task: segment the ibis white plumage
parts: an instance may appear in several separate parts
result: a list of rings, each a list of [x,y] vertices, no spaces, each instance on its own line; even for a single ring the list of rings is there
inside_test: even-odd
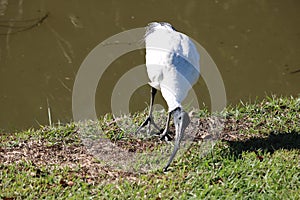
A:
[[[160,131],[159,127],[154,122],[152,116],[152,108],[156,91],[160,90],[168,106],[168,114],[166,126],[161,134],[161,139],[169,139],[168,133],[171,116],[173,113],[173,120],[176,132],[174,149],[167,164],[164,169],[165,172],[176,155],[180,145],[180,142],[184,135],[184,132],[190,121],[188,114],[183,109],[181,103],[186,97],[188,92],[197,81],[200,75],[200,70],[199,61],[200,57],[196,47],[190,38],[184,34],[177,31],[168,23],[162,22],[161,23],[153,22],[147,26],[145,37],[146,51],[146,64],[148,76],[150,80],[151,92],[151,97],[149,115],[147,118],[138,129],[137,132],[143,127],[149,124],[149,132],[151,123]]]

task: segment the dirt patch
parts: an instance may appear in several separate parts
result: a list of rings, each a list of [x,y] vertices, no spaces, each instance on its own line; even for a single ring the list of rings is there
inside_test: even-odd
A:
[[[75,144],[71,143],[66,143],[62,141],[51,143],[45,139],[36,140],[34,139],[28,139],[13,145],[5,145],[0,148],[0,163],[5,166],[12,164],[16,164],[24,161],[30,163],[37,168],[36,174],[42,174],[39,170],[40,166],[55,167],[53,166],[62,168],[67,167],[76,174],[76,176],[91,182],[101,179],[110,181],[115,180],[121,176],[124,176],[129,179],[135,179],[138,174],[117,171],[113,171],[108,167],[96,160],[87,149],[86,146],[80,143]],[[251,124],[245,122],[245,120],[236,120],[232,118],[219,119],[218,123],[223,123],[222,131],[220,131],[218,136],[220,140],[227,141],[242,141],[250,138],[249,135],[240,134],[239,130],[248,128]],[[165,145],[165,142],[160,141],[158,136],[145,140],[138,139],[116,140],[113,143],[129,152],[140,152],[154,148],[158,145]],[[193,130],[196,133],[194,139],[195,142],[203,140],[209,136],[212,126],[216,125],[216,118],[204,118],[198,120]],[[174,137],[175,133],[174,126],[172,126],[170,130],[170,136]],[[72,134],[78,134],[75,130]],[[99,176],[100,173],[104,176]]]

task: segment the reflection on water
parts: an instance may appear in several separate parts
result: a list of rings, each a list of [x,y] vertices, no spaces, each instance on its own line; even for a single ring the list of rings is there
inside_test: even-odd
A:
[[[298,10],[300,2],[295,0],[282,1],[278,0],[268,1],[246,1],[228,0],[222,1],[214,0],[180,2],[168,1],[101,1],[93,0],[83,1],[75,0],[71,1],[39,0],[26,1],[20,0],[12,1],[0,0],[0,129],[6,130],[23,129],[48,124],[48,109],[51,109],[51,117],[53,122],[67,122],[72,120],[71,101],[73,83],[78,69],[86,56],[97,44],[109,37],[122,31],[145,26],[152,21],[166,21],[171,23],[176,29],[185,33],[193,38],[206,48],[216,63],[223,77],[227,92],[228,102],[233,105],[241,100],[249,101],[257,97],[261,98],[266,94],[293,95],[299,94],[300,45],[300,14]],[[112,64],[101,79],[98,88],[96,98],[98,115],[110,112],[110,98],[114,85],[123,74],[134,66],[144,63],[144,51],[135,51],[121,57]],[[136,91],[132,98],[132,104],[130,108],[135,111],[144,109],[149,99],[149,86],[144,86]],[[206,105],[210,105],[209,95],[204,82],[201,78],[195,87],[198,92],[199,101],[203,101]],[[156,102],[163,103],[162,98]]]

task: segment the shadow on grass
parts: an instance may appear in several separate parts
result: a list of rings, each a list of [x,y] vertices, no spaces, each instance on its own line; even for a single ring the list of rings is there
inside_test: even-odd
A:
[[[294,131],[290,133],[282,133],[276,134],[272,133],[267,137],[254,137],[240,141],[227,141],[230,147],[231,154],[236,158],[240,158],[243,151],[244,152],[249,152],[254,151],[257,155],[259,150],[260,151],[272,154],[277,150],[282,149],[291,150],[296,149],[300,149],[300,133]]]

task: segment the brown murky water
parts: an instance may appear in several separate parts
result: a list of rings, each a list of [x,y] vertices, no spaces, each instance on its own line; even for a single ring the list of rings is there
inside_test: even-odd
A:
[[[107,38],[122,31],[145,26],[152,21],[166,21],[171,23],[176,29],[189,35],[201,44],[210,54],[221,72],[225,85],[229,104],[234,104],[242,100],[247,101],[263,97],[267,94],[275,94],[288,96],[300,94],[300,11],[300,1],[294,0],[258,0],[248,1],[230,0],[150,1],[102,1],[94,0],[82,1],[34,0],[28,1],[18,0],[12,1],[0,0],[0,129],[5,131],[28,128],[48,124],[48,114],[47,107],[51,108],[52,122],[67,122],[72,120],[72,88],[77,71],[84,59],[93,48]],[[144,51],[135,51],[119,58],[107,69],[100,81],[96,96],[98,116],[110,111],[110,96],[117,81],[127,70],[144,62]],[[136,91],[132,98],[131,112],[144,109],[149,99],[149,86],[143,86]],[[200,91],[199,100],[210,106],[210,101],[207,89],[201,78],[195,87]],[[161,98],[157,102],[163,102]]]

